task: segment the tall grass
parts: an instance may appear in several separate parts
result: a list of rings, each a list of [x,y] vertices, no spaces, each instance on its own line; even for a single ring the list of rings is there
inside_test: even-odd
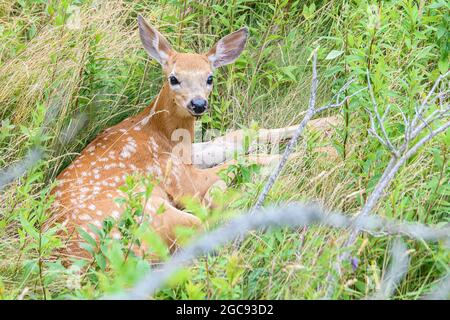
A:
[[[144,108],[156,95],[162,83],[160,67],[146,56],[138,38],[136,16],[141,14],[164,34],[177,50],[204,52],[219,38],[245,25],[249,27],[251,36],[247,48],[236,63],[219,71],[211,100],[212,112],[201,120],[198,130],[249,127],[255,122],[261,127],[277,127],[298,123],[306,109],[311,75],[308,60],[312,50],[319,46],[319,85],[318,104],[325,102],[350,78],[356,79],[348,94],[366,85],[366,70],[370,71],[376,98],[382,112],[391,104],[387,128],[394,141],[405,130],[398,108],[408,115],[414,114],[414,107],[437,77],[448,69],[449,5],[443,1],[291,1],[205,0],[201,1],[73,0],[48,1],[34,0],[0,1],[0,167],[5,167],[22,158],[35,146],[44,149],[46,156],[31,171],[8,186],[0,196],[0,298],[26,298],[97,297],[105,291],[117,289],[117,283],[102,283],[102,273],[80,275],[76,267],[66,268],[51,255],[60,244],[53,233],[39,234],[39,224],[47,219],[48,191],[54,178],[97,133]],[[316,227],[295,232],[281,231],[263,235],[254,234],[247,238],[241,248],[226,247],[216,256],[206,257],[187,270],[170,286],[158,294],[158,298],[319,298],[324,296],[326,275],[338,254],[339,245],[345,240],[346,233]],[[368,134],[369,120],[364,109],[370,105],[369,97],[363,94],[351,99],[342,110],[329,112],[341,120],[329,136],[310,131],[297,149],[304,156],[291,162],[266,202],[299,200],[317,201],[329,208],[339,209],[351,214],[359,209],[378,180],[390,155]],[[450,136],[447,132],[422,149],[397,176],[386,197],[377,207],[376,214],[388,217],[437,224],[449,222],[449,179],[448,156]],[[363,234],[353,250],[359,264],[355,270],[347,261],[335,298],[364,298],[377,288],[388,260],[386,249],[391,241],[388,237],[375,239]],[[443,245],[408,241],[412,267],[394,295],[399,299],[420,297],[448,268],[449,256]],[[240,195],[227,194],[225,212],[250,207],[264,182],[257,175],[235,188]],[[87,122],[74,141],[64,142],[58,137],[78,114],[87,114]],[[339,155],[331,160],[316,150],[318,146],[334,150]],[[128,275],[114,275],[126,284]],[[191,212],[203,210],[192,204]]]

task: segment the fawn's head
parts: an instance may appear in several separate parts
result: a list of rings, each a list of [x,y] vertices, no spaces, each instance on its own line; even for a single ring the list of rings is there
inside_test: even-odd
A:
[[[144,47],[150,56],[160,63],[169,84],[169,88],[173,95],[177,110],[180,115],[199,117],[207,111],[208,105],[207,99],[212,89],[213,81],[213,71],[218,67],[229,64],[235,61],[244,49],[248,34],[247,28],[243,28],[226,36],[218,41],[207,53],[201,54],[179,53],[173,50],[167,40],[155,29],[147,24],[141,16],[138,16],[138,20],[140,37]]]

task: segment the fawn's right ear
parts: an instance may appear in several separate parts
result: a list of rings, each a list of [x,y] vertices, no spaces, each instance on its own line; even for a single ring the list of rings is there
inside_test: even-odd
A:
[[[173,50],[168,42],[157,30],[152,27],[148,25],[142,16],[138,15],[139,34],[143,45],[148,54],[156,60],[163,66],[168,62],[169,57],[173,52]]]

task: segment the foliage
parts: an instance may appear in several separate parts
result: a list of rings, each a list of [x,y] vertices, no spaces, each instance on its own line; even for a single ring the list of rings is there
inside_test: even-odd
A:
[[[137,223],[142,216],[142,199],[148,199],[156,182],[148,177],[129,177],[123,190],[128,196],[119,200],[127,205],[127,213],[118,221],[106,219],[101,229],[94,226],[90,230],[101,239],[99,246],[86,231],[83,235],[86,248],[95,254],[91,262],[77,261],[68,268],[51,256],[62,245],[56,234],[61,225],[41,233],[52,200],[48,195],[53,179],[97,133],[142,109],[156,96],[162,81],[159,65],[148,59],[139,42],[136,19],[139,12],[164,33],[177,50],[205,52],[221,37],[247,24],[251,35],[247,48],[237,62],[218,71],[211,100],[212,111],[201,119],[201,129],[249,128],[255,120],[262,127],[278,127],[296,124],[307,106],[311,73],[308,59],[313,49],[318,47],[320,84],[318,103],[326,102],[350,78],[355,79],[345,94],[350,94],[367,85],[366,72],[370,72],[373,89],[381,113],[390,108],[384,124],[393,142],[405,132],[400,111],[410,117],[435,78],[449,69],[449,37],[450,5],[444,0],[421,1],[405,0],[380,1],[356,0],[311,1],[197,0],[129,0],[107,1],[79,0],[0,0],[0,121],[0,168],[20,160],[32,147],[41,147],[48,154],[31,170],[0,193],[0,298],[53,299],[68,297],[94,298],[130,285],[152,266],[151,260],[135,255],[131,247],[147,243],[149,256],[155,254],[164,260],[169,252],[146,224]],[[270,234],[251,234],[239,248],[225,246],[217,255],[205,257],[181,273],[156,297],[161,299],[246,298],[259,299],[274,298],[309,299],[323,297],[325,278],[346,235],[342,232],[315,227],[296,231],[277,230]],[[270,202],[297,200],[317,201],[328,207],[352,213],[359,209],[378,180],[389,159],[389,153],[367,134],[370,123],[364,108],[371,104],[367,93],[352,98],[341,110],[329,111],[342,120],[327,139],[310,132],[298,150],[304,157],[292,161],[270,195]],[[450,135],[448,131],[425,146],[396,177],[385,200],[378,205],[377,214],[393,218],[437,224],[449,223],[450,189],[448,160]],[[362,235],[353,249],[360,264],[355,269],[347,262],[336,299],[363,299],[377,288],[388,260],[385,253],[391,240],[386,237],[375,239]],[[188,210],[198,215],[210,229],[253,203],[263,181],[257,166],[239,161],[227,171],[233,174],[232,189],[225,193],[217,192],[218,209],[208,210],[198,203],[186,200]],[[432,245],[408,241],[412,267],[394,296],[399,299],[416,298],[428,290],[435,280],[448,270],[449,254],[441,243]],[[87,113],[87,122],[75,139],[64,143],[59,137],[71,120],[80,113]],[[330,162],[314,149],[325,146],[337,150],[339,157]],[[114,239],[110,233],[117,228],[122,238]],[[179,231],[189,239],[191,232]]]

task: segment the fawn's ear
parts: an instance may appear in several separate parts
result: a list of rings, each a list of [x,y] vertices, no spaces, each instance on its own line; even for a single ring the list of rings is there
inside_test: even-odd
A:
[[[139,15],[138,18],[139,32],[142,43],[144,47],[148,54],[156,60],[162,65],[165,65],[173,51],[168,41],[154,28],[147,24],[143,17]]]
[[[214,47],[210,49],[206,55],[211,62],[214,68],[217,68],[231,63],[235,61],[239,56],[242,52],[245,46],[249,31],[245,26],[239,30],[232,33],[224,37],[218,41]]]

